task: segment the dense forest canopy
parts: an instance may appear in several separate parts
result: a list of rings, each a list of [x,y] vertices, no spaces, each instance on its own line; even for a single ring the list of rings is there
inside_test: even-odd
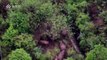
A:
[[[107,0],[0,0],[0,59],[3,60],[107,60]]]

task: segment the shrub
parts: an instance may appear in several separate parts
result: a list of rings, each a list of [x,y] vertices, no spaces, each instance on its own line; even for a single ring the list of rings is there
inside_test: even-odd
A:
[[[79,12],[75,14],[77,14],[81,12],[85,12],[84,11],[87,6],[88,5],[86,1],[84,1],[80,3],[69,3],[73,1],[72,0],[68,1],[70,0],[66,0],[69,2],[66,4],[65,3],[65,7],[64,7],[68,13],[69,14],[74,14],[75,12]],[[72,17],[72,16],[71,15],[71,17]]]
[[[76,26],[80,29],[80,33],[79,37],[81,41],[80,42],[81,48],[84,49],[88,49],[93,48],[94,45],[100,42],[98,38],[99,37],[94,34],[94,24],[91,22],[89,17],[88,14],[83,13],[79,13],[79,15],[77,17],[75,23],[76,21]]]
[[[66,4],[65,7],[65,9],[68,13],[69,19],[70,17],[75,18],[77,13],[75,13],[79,11],[76,5],[77,4]]]
[[[84,12],[87,6],[87,2],[86,1],[84,1],[80,3],[68,3],[64,5],[64,9],[67,12],[67,19],[68,19],[68,23],[70,24],[73,29],[73,26],[72,25],[74,25],[77,18],[78,18],[78,15],[80,15],[80,14],[85,14]],[[86,16],[89,16],[86,14]],[[89,19],[89,17],[88,18]],[[68,0],[69,1],[69,0]],[[71,1],[71,0],[70,1]]]
[[[5,23],[4,19],[0,16],[0,27],[5,24]]]
[[[20,3],[24,0],[9,0],[10,4],[13,5],[17,5],[22,4]]]
[[[81,33],[80,36],[80,40],[81,38],[80,44],[81,48],[85,50],[86,48],[87,50],[86,51],[91,49],[94,48],[95,45],[100,44],[107,45],[106,42],[106,40],[104,36],[106,35],[102,34],[96,35],[95,34],[91,32],[86,32],[88,33]]]
[[[54,35],[52,36],[56,38],[60,36],[58,34],[62,31],[60,30],[67,29],[69,30],[69,27],[67,26],[68,24],[67,23],[67,19],[68,18],[64,17],[64,15],[54,15],[47,21],[50,21],[51,24],[52,22],[52,26],[51,33]]]
[[[32,60],[32,59],[28,53],[23,49],[21,48],[22,49],[17,49],[11,52],[8,57],[8,60]]]
[[[37,14],[40,14],[42,17],[42,14],[44,18],[45,17],[52,16],[52,15],[54,11],[53,7],[54,9],[54,4],[53,6],[51,2],[46,2],[48,3],[42,3],[44,4],[40,5],[39,9],[37,10]]]
[[[39,5],[39,6],[37,5],[36,10],[34,10],[34,13],[32,13],[30,14],[30,29],[31,29],[31,31],[35,31],[36,28],[37,28],[40,22],[46,21],[47,18],[49,17],[51,17],[54,11],[54,9],[53,8],[55,7],[52,4],[51,2],[47,2]],[[35,9],[35,8],[34,8]]]
[[[34,39],[33,41],[33,36],[29,34],[25,33],[26,34],[22,34],[12,38],[11,40],[12,40],[14,46],[18,48],[25,48],[27,50],[31,49],[32,50],[36,45]]]
[[[35,14],[36,11],[42,2],[41,2],[38,0],[23,0],[23,3],[20,5],[22,6],[20,10],[22,10],[22,11],[27,13],[31,13],[31,12]]]
[[[2,35],[7,28],[8,26],[7,22],[0,16],[0,35]]]
[[[105,46],[100,45],[96,45],[94,49],[90,51],[87,55],[86,60],[107,60],[107,56],[106,58],[107,54],[107,48],[103,47]]]
[[[84,60],[84,56],[80,54],[75,54],[74,58],[73,56],[74,60]]]
[[[47,1],[33,0],[28,1],[30,0],[23,0],[23,2],[21,6],[22,6],[22,10],[26,11],[26,13],[32,12],[37,15],[40,15],[37,17],[43,18],[49,16],[51,16],[54,11],[53,7],[54,9],[54,5],[52,5],[51,1]]]
[[[41,48],[37,47],[36,46],[33,50],[33,53],[37,59],[40,59],[42,54],[42,52]]]
[[[94,28],[94,26],[92,22],[90,22],[90,19],[88,15],[83,13],[80,13],[76,19],[76,24],[82,33],[83,31],[92,30],[90,29]]]
[[[107,11],[104,11],[99,14],[99,16],[103,18],[106,24],[107,24]]]
[[[85,1],[81,1],[81,3],[77,3],[77,7],[80,12],[85,12],[86,8],[87,10],[88,3],[84,0]]]
[[[80,3],[85,1],[87,0],[68,0],[65,2],[70,3]]]
[[[19,12],[13,12],[13,11],[9,13],[9,17],[8,20],[9,24],[12,24],[14,28],[18,30],[20,33],[24,33],[29,31],[29,16],[23,13]]]
[[[11,46],[11,41],[12,43],[11,38],[12,38],[16,36],[17,34],[18,36],[18,30],[14,29],[12,25],[10,25],[10,26],[6,31],[2,37],[3,41],[2,42],[6,45],[10,44]]]
[[[42,48],[36,47],[33,49],[33,53],[36,58],[36,59],[41,60],[48,60],[48,58],[49,60],[48,55],[44,54],[41,49]]]
[[[30,26],[29,25],[30,28],[31,33],[32,32],[36,31],[35,30],[38,26],[40,22],[45,21],[47,17],[51,17],[54,11],[54,7],[55,9],[54,4],[53,6],[50,0],[43,0],[45,1],[37,0],[21,0],[13,1],[15,0],[10,0],[10,1],[12,5],[17,4],[14,6],[18,7],[16,6],[20,6],[20,8],[13,8],[15,7],[11,8],[10,12],[12,9],[12,11],[16,11],[17,10],[27,14],[28,15],[29,15],[30,22],[29,20]],[[20,18],[21,21],[21,16],[23,16],[21,15],[17,18]],[[26,19],[27,18],[28,19],[26,15],[26,18],[24,16],[22,17]],[[24,27],[26,26],[22,25],[20,25]],[[23,23],[26,24],[27,27],[27,23]],[[22,1],[21,2],[21,3],[18,2]],[[19,13],[18,11],[18,13],[17,16]],[[12,14],[11,12],[10,14]]]
[[[65,59],[66,60],[84,60],[84,56],[82,54],[78,54],[75,50],[74,53],[73,51],[71,55],[67,55],[70,56]]]

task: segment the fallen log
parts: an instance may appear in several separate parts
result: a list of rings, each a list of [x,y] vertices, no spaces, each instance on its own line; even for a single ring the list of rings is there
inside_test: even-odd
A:
[[[66,46],[61,40],[60,45],[60,51],[56,57],[54,57],[56,58],[52,60],[63,60],[64,57],[66,53]]]
[[[73,47],[77,53],[81,54],[81,52],[79,46],[77,46],[77,44],[74,38],[71,38],[70,41]]]
[[[57,57],[53,60],[63,60],[63,58],[65,54],[65,52],[67,51],[63,50],[57,55],[59,56],[55,56]]]

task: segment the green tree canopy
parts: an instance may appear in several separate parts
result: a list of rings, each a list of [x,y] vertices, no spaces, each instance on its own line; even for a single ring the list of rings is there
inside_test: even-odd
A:
[[[107,48],[103,47],[105,46],[100,45],[96,45],[94,49],[90,51],[87,55],[86,60],[107,60]]]
[[[32,60],[32,59],[28,53],[23,49],[15,49],[17,50],[13,51],[10,53],[8,58],[10,59],[8,60]]]

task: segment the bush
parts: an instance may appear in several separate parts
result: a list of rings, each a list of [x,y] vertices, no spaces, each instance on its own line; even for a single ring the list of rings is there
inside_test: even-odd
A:
[[[13,45],[17,48],[25,48],[27,50],[32,50],[36,45],[34,39],[33,41],[33,36],[29,34],[25,34],[27,33],[23,34],[22,34],[18,36],[14,37],[11,39],[13,43]]]
[[[10,26],[2,37],[2,39],[10,39],[17,35],[18,33],[18,31],[14,29],[12,25],[10,25]]]
[[[103,47],[105,46],[100,45],[96,45],[94,49],[90,51],[87,55],[86,60],[107,60],[107,48]]]
[[[100,43],[100,39],[98,37],[100,36],[96,36],[94,33],[95,27],[94,29],[94,24],[91,22],[89,17],[88,14],[83,13],[79,13],[79,14],[76,19],[76,27],[77,25],[80,30],[80,34],[79,37],[81,41],[80,42],[81,48],[84,49],[90,50],[88,49],[93,48],[93,46],[99,43]]]
[[[37,47],[34,48],[32,53],[35,55],[36,59],[40,59],[41,58],[42,52],[41,48]]]
[[[0,16],[0,27],[2,27],[2,25],[6,24],[5,23],[4,19]],[[0,28],[0,29],[1,29],[2,28]]]
[[[28,1],[30,0],[23,0],[23,3],[21,4],[22,8],[21,10],[23,10],[23,12],[29,13],[33,12],[32,13],[36,14],[39,18],[45,18],[43,17],[51,16],[53,14],[54,10],[53,7],[54,9],[54,5],[52,5],[51,1],[47,1],[33,0]],[[38,16],[38,15],[39,15],[40,16]]]
[[[33,49],[33,53],[37,60],[48,60],[50,58],[47,58],[51,56],[48,55],[43,53],[41,49],[42,48],[36,47]]]
[[[29,31],[29,16],[23,13],[19,12],[13,12],[13,11],[9,13],[9,17],[8,20],[9,24],[12,24],[14,28],[18,30],[20,33],[24,33]]]
[[[83,32],[88,30],[92,30],[90,29],[94,28],[94,26],[92,22],[90,22],[90,19],[88,15],[83,13],[80,13],[76,19],[76,24],[82,33]]]
[[[23,0],[23,3],[20,5],[22,6],[20,10],[24,11],[22,12],[31,13],[35,13],[38,8],[42,2],[41,2],[38,0]]]
[[[51,21],[49,22],[52,23],[52,26],[51,33],[54,35],[52,36],[56,38],[60,36],[58,34],[62,31],[60,30],[67,29],[69,30],[69,27],[67,23],[67,18],[63,16],[65,15],[56,15],[58,16],[54,15],[47,21]]]
[[[51,2],[47,2],[39,5],[38,7],[38,4],[36,8],[34,8],[34,13],[31,13],[30,16],[30,28],[32,32],[33,30],[33,33],[38,26],[40,22],[46,21],[47,18],[52,16],[52,15],[54,11],[53,7],[54,9],[54,7]],[[35,9],[36,9],[36,10],[35,11]]]
[[[87,0],[68,0],[65,2],[70,3],[80,3],[85,1]]]
[[[18,18],[20,18],[20,20],[22,20],[21,17],[22,15],[25,20],[27,18],[28,20],[27,15],[25,19],[24,15],[25,17],[25,14],[23,14],[19,16],[18,16],[19,12],[19,11],[27,14],[28,15],[29,15],[30,22],[29,20],[30,26],[27,27],[29,27],[30,27],[30,31],[32,32],[36,31],[35,30],[38,26],[40,22],[45,21],[47,17],[51,17],[54,11],[54,7],[55,9],[54,4],[53,6],[50,0],[43,0],[45,1],[37,0],[21,0],[13,1],[15,0],[10,0],[11,5],[15,6],[11,8],[10,11],[16,11],[17,12],[18,9],[18,13],[15,13],[17,14]],[[20,27],[23,26],[24,27],[26,26],[23,25],[20,26],[20,24],[19,24],[20,28],[18,28],[19,30],[23,28]],[[27,24],[28,23],[23,23],[21,24],[26,24],[26,25],[27,26]],[[15,15],[14,13],[8,13],[10,14],[14,14]],[[20,7],[17,7],[18,6]]]
[[[54,9],[54,4],[53,6],[51,2],[46,2],[48,3],[42,3],[44,4],[40,5],[39,9],[37,10],[37,14],[40,14],[41,18],[43,14],[43,17],[47,17],[52,16],[52,15],[54,11],[53,7]]]
[[[11,5],[17,5],[22,4],[20,3],[24,0],[9,0]]]
[[[64,7],[65,9],[68,13],[69,14],[74,14],[76,11],[76,15],[77,14],[81,12],[85,12],[84,11],[87,6],[88,5],[86,1],[84,1],[80,3],[69,3],[73,1],[72,0],[66,0],[68,1],[67,5],[66,3]],[[71,17],[72,17],[72,16],[71,15]]]
[[[71,55],[67,55],[70,56],[66,58],[68,59],[77,60],[84,60],[84,56],[82,54],[78,54],[75,50],[74,53],[73,51]]]
[[[103,18],[105,23],[107,24],[107,11],[104,11],[100,13],[99,16]]]
[[[84,1],[80,3],[70,3],[68,2],[67,4],[64,5],[64,9],[67,12],[67,20],[68,20],[68,22],[71,25],[71,28],[74,28],[74,26],[72,26],[72,25],[75,25],[75,23],[77,19],[80,15],[86,15],[86,18],[88,18],[87,20],[89,20],[89,18],[88,15],[83,12],[84,12],[87,6],[87,2],[86,1]],[[69,1],[69,0],[66,0]],[[71,0],[70,1],[71,1]],[[74,1],[73,1],[74,2]],[[79,16],[78,15],[79,15]]]
[[[9,54],[8,59],[9,60],[32,60],[32,59],[28,53],[23,49],[17,49],[13,51]]]
[[[14,29],[12,25],[10,25],[10,26],[6,31],[2,37],[3,41],[2,40],[3,44],[7,45],[10,44],[10,46],[12,41],[10,40],[17,35],[18,35],[18,30]]]
[[[2,35],[4,33],[8,26],[7,22],[0,16],[0,35]]]
[[[107,45],[106,42],[106,38],[104,36],[106,35],[102,34],[97,35],[92,32],[88,32],[86,33],[81,33],[80,36],[80,40],[81,38],[80,44],[81,48],[85,50],[86,48],[86,52],[87,51],[94,48],[95,45],[100,44]]]

